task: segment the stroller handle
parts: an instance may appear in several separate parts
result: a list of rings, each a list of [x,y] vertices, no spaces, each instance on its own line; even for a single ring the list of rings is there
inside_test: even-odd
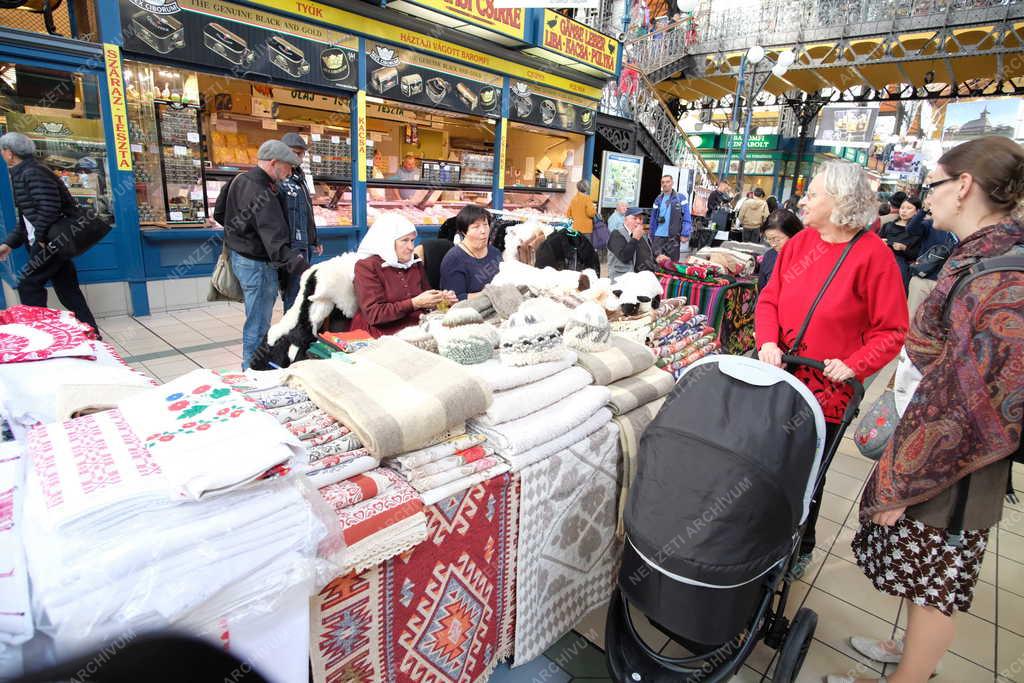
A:
[[[848,425],[852,423],[859,411],[859,406],[863,399],[865,391],[863,384],[854,377],[844,382],[852,387],[853,391],[853,395],[848,405],[843,418],[843,424]],[[823,362],[810,358],[794,355],[784,354],[782,357],[783,364],[792,365],[800,365],[817,369],[824,372],[825,367]]]

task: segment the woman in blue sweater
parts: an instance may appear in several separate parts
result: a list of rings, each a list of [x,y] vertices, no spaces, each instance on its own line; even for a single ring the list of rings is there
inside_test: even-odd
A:
[[[465,206],[456,217],[456,230],[462,240],[446,254],[441,264],[441,289],[455,292],[460,301],[475,296],[497,275],[501,260],[501,252],[490,244],[490,220],[486,210],[476,206]]]

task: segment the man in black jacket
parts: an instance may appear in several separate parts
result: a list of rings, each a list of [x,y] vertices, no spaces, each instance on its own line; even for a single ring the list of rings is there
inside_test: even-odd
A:
[[[642,219],[643,209],[637,208],[628,209],[624,218],[624,226],[629,238],[619,230],[613,231],[609,239],[608,248],[617,259],[623,263],[632,264],[632,272],[641,272],[645,270],[657,272],[658,268],[655,258],[652,242],[648,227]]]
[[[320,256],[323,252],[323,247],[319,242],[314,216],[312,200],[307,185],[306,177],[301,166],[297,165],[290,176],[282,181],[280,186],[285,196],[287,210],[286,215],[289,222],[292,248],[304,255],[307,261],[311,263],[313,254]],[[300,277],[291,276],[283,272],[280,279],[285,311],[289,309],[295,301],[298,295]],[[307,143],[302,136],[294,132],[289,132],[280,139],[286,144],[301,162],[307,150]]]
[[[0,137],[0,153],[9,167],[15,204],[19,214],[18,223],[0,246],[0,261],[6,260],[13,249],[24,245],[28,247],[29,260],[22,272],[18,285],[19,297],[23,305],[47,307],[46,283],[51,283],[61,304],[83,322],[99,330],[79,285],[76,268],[71,260],[59,257],[50,243],[50,229],[63,217],[78,215],[73,200],[56,175],[35,158],[35,144],[31,139],[21,133],[8,133]]]
[[[243,369],[249,367],[253,354],[269,330],[279,287],[278,271],[282,270],[297,278],[308,265],[305,256],[292,248],[286,201],[278,186],[280,182],[291,175],[293,167],[300,162],[286,144],[278,140],[268,140],[258,150],[258,167],[234,178],[228,189],[225,201],[215,212],[215,218],[224,228],[224,239],[230,253],[231,266],[241,285],[245,302],[246,319],[243,329]]]

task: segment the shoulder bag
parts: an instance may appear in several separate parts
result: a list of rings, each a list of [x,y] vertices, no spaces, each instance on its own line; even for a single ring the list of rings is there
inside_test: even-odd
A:
[[[244,296],[241,285],[231,266],[229,249],[226,244],[226,228],[223,229],[225,233],[222,244],[222,250],[214,267],[207,296],[207,301],[225,301],[244,302]],[[225,200],[223,205],[219,195],[217,204],[223,218],[223,206],[226,206],[226,196],[231,190],[234,184],[232,179],[222,194]]]
[[[47,234],[49,249],[60,258],[71,259],[83,254],[109,234],[112,229],[112,224],[101,216],[94,208],[82,211],[64,183],[54,175],[53,181],[57,184],[62,198],[62,215],[50,228]]]

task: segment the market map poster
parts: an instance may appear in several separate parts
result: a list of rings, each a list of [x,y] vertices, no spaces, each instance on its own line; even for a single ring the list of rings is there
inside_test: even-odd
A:
[[[638,207],[643,167],[643,157],[605,151],[603,155],[601,179],[601,193],[600,208],[615,208],[619,202],[625,202],[631,207]]]
[[[592,133],[596,125],[596,102],[574,96],[570,94],[520,81],[512,81],[511,88],[510,118],[515,121],[551,128],[582,133]]]
[[[856,107],[830,106],[822,109],[819,118],[819,123],[815,141],[815,145],[858,147],[867,148],[874,139],[874,130],[878,109],[873,107]]]
[[[502,76],[410,51],[398,49],[383,43],[367,41],[368,94],[428,107],[488,117],[500,117],[501,105]]]
[[[148,55],[196,67],[204,66],[228,70],[233,78],[303,83],[319,87],[356,89],[358,39],[354,36],[311,24],[230,3],[207,0],[119,0],[125,51],[138,55]]]

